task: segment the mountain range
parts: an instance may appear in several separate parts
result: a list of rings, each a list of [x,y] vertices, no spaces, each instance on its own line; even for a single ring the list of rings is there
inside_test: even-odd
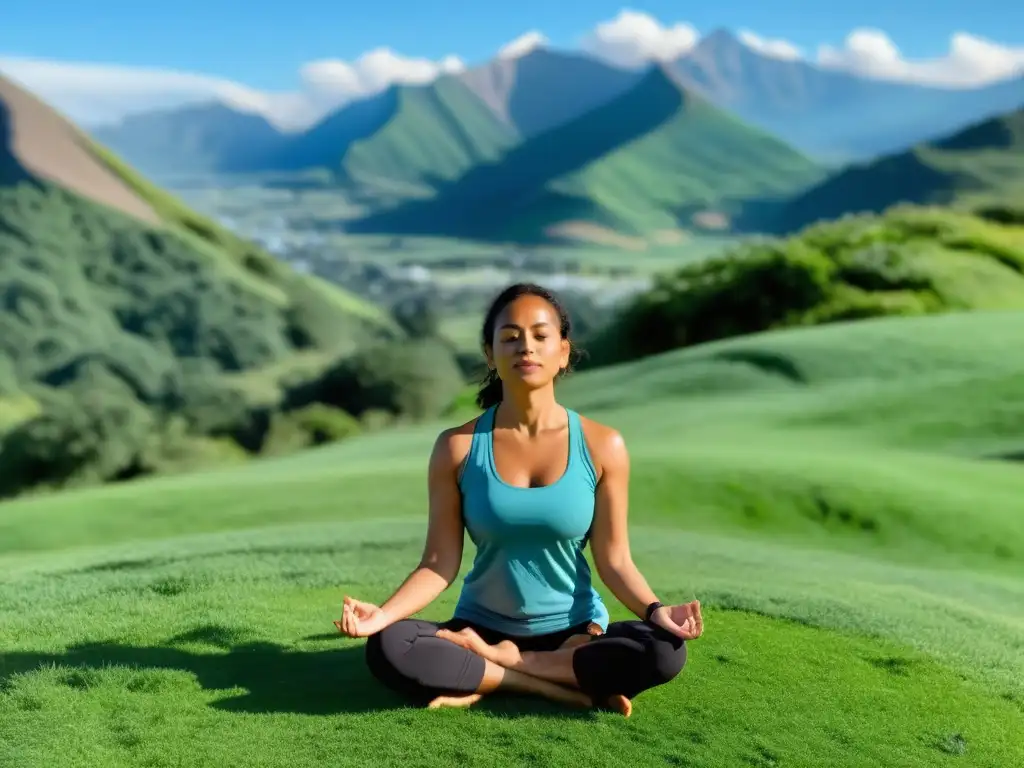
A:
[[[227,106],[203,104],[133,116],[116,125],[96,129],[94,136],[146,172],[213,172],[261,170],[268,167],[321,166],[337,163],[351,142],[366,139],[401,115],[405,108],[430,108],[437,112],[434,121],[446,120],[453,135],[486,121],[492,135],[485,140],[505,147],[563,124],[611,101],[639,82],[646,72],[615,67],[587,55],[539,47],[516,57],[500,57],[457,75],[446,75],[428,86],[393,86],[385,92],[348,104],[298,134],[280,132],[261,116],[240,114]],[[966,89],[930,87],[867,78],[801,61],[780,59],[752,50],[729,31],[719,30],[705,37],[685,55],[667,64],[685,88],[747,123],[772,134],[818,161],[832,164],[866,160],[950,133],[974,122],[1012,110],[1024,102],[1024,75],[982,87]]]
[[[463,73],[446,75],[427,85],[400,85],[345,105],[306,130],[284,134],[262,117],[213,103],[138,116],[93,133],[98,141],[147,173],[284,174],[283,184],[311,183],[334,189],[362,204],[363,216],[342,224],[349,232],[429,234],[526,242],[567,239],[600,239],[692,229],[734,233],[788,231],[791,227],[853,210],[877,210],[900,201],[947,202],[981,199],[968,188],[1006,193],[1017,165],[1000,170],[999,148],[954,154],[946,144],[958,132],[1006,119],[1024,104],[1024,76],[973,89],[934,88],[868,79],[794,60],[783,60],[757,53],[726,31],[709,34],[684,57],[635,71],[618,68],[583,54],[537,48],[516,57],[501,57]]]
[[[629,236],[688,227],[727,228],[733,215],[751,216],[746,204],[766,205],[789,196],[824,178],[824,169],[777,138],[739,121],[682,86],[671,68],[656,66],[619,96],[583,115],[522,140],[496,160],[480,162],[453,181],[438,183],[432,197],[414,199],[348,224],[349,231],[428,234],[541,243],[571,228],[590,227]]]

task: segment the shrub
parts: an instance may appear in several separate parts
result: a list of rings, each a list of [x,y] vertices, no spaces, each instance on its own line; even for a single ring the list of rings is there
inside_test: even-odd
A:
[[[261,451],[265,455],[278,455],[341,440],[357,435],[363,429],[358,419],[341,410],[319,403],[315,403],[291,412],[274,414]]]
[[[316,400],[339,408],[358,417],[370,410],[381,410],[415,419],[438,416],[463,386],[462,374],[451,349],[439,340],[416,340],[381,344],[370,347],[342,360],[326,372],[317,385]]]
[[[903,206],[881,216],[849,216],[834,222],[817,224],[786,240],[751,241],[737,246],[721,256],[657,277],[651,289],[635,297],[607,328],[589,343],[592,365],[614,363],[685,346],[777,328],[888,315],[920,314],[967,309],[1016,306],[1024,308],[1024,236],[1019,228],[1005,228],[973,216],[949,210]]]
[[[137,473],[135,467],[151,443],[155,425],[152,413],[132,397],[128,388],[108,378],[100,383],[77,384],[72,392],[50,391],[37,397],[43,409],[38,415],[17,425],[4,436],[0,450],[0,495],[13,495],[36,485],[61,486],[75,483],[116,480]]]

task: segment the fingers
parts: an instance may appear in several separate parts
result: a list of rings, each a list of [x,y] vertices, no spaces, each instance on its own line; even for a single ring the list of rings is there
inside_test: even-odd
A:
[[[343,599],[343,607],[341,623],[339,628],[342,632],[351,637],[359,637],[359,625],[360,619],[366,619],[368,613],[367,604],[346,594]],[[334,623],[338,627],[338,621]]]
[[[683,617],[676,616],[677,621],[670,619],[662,626],[673,634],[685,640],[694,640],[702,636],[703,632],[703,620],[699,608],[699,603],[695,602],[686,605],[692,609]]]
[[[347,604],[343,606],[343,623],[346,634],[352,637],[358,637],[358,629],[359,621],[355,611],[351,604]]]
[[[693,609],[693,613],[691,617],[693,624],[693,631],[696,637],[700,637],[703,633],[703,618],[701,612],[699,599],[692,602]]]
[[[677,625],[680,631],[676,634],[684,639],[691,640],[699,638],[703,633],[703,619],[701,614],[700,601],[696,599],[683,605],[685,616]]]

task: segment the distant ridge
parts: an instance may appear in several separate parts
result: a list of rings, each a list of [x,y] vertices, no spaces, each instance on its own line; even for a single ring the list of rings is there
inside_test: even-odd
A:
[[[167,109],[130,116],[117,125],[98,128],[91,133],[99,143],[111,146],[133,164],[140,165],[149,173],[158,175],[196,173],[228,173],[244,171],[263,162],[285,142],[286,137],[261,115],[242,112],[217,101],[176,109]]]
[[[813,187],[791,201],[782,211],[774,229],[790,233],[816,221],[838,218],[846,213],[879,212],[899,203],[964,206],[969,207],[993,203],[1024,206],[1024,104],[1021,109],[999,117],[980,122],[957,133],[872,162],[849,168]]]
[[[497,116],[513,128],[521,138],[530,138],[574,119],[608,102],[635,86],[642,76],[642,72],[620,69],[583,54],[556,51],[540,46],[518,57],[497,58],[458,76]]]
[[[692,50],[672,63],[672,67],[686,87],[708,98],[711,102],[816,157],[837,161],[869,158],[898,151],[915,144],[957,131],[979,120],[1005,113],[1024,103],[1024,73],[977,89],[949,88],[885,81],[822,67],[803,60],[778,58],[755,51],[728,30],[720,29],[702,38]]]

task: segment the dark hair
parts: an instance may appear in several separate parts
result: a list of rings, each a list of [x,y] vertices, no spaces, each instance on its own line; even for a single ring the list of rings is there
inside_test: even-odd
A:
[[[511,303],[522,296],[535,296],[548,302],[555,310],[559,317],[559,329],[561,338],[569,340],[571,349],[569,365],[559,373],[561,375],[569,371],[576,351],[571,339],[572,324],[568,313],[559,298],[552,291],[532,283],[517,283],[506,288],[494,299],[485,316],[481,332],[481,345],[485,348],[492,345],[496,321],[501,312]],[[486,373],[476,398],[476,403],[479,408],[486,409],[501,402],[503,397],[503,384],[496,371],[489,369]]]

